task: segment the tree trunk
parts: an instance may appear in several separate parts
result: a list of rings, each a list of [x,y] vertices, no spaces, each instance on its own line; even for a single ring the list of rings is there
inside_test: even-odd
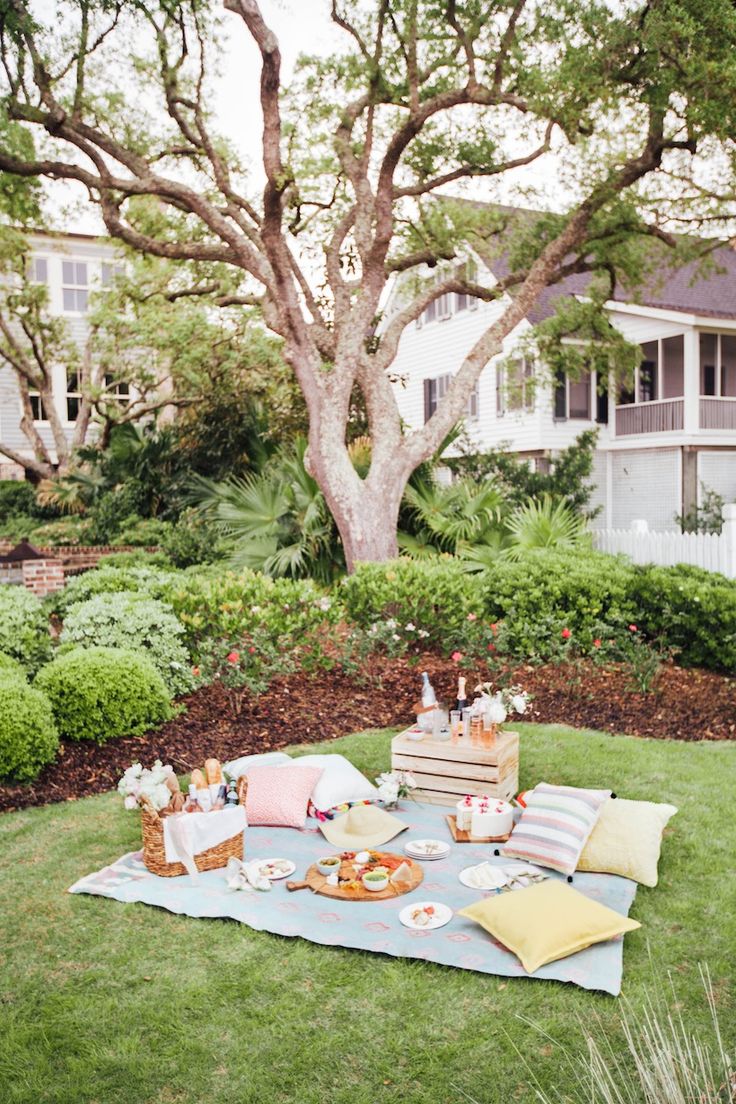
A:
[[[350,518],[342,518],[334,514],[343,543],[348,571],[352,573],[360,562],[384,562],[398,557],[397,528],[398,509],[391,508],[387,502],[377,502],[366,492],[362,492],[362,501],[357,511],[353,511]]]

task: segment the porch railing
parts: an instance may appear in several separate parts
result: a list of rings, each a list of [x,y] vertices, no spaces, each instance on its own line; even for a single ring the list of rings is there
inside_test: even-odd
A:
[[[627,404],[615,407],[615,426],[616,436],[663,432],[678,430],[682,430],[684,425],[684,399],[673,399],[655,400],[648,402]]]
[[[701,429],[722,430],[736,430],[736,398],[712,397],[700,397],[699,424]]]

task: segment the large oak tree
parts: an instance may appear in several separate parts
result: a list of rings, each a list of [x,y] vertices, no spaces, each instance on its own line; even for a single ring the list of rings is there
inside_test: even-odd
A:
[[[15,176],[77,182],[100,211],[108,232],[134,249],[165,258],[224,264],[242,275],[234,301],[258,306],[267,325],[280,336],[310,412],[309,462],[341,531],[348,564],[395,555],[397,511],[409,473],[434,451],[461,414],[480,372],[547,287],[570,273],[588,271],[612,279],[618,266],[632,268],[640,241],[652,236],[671,244],[668,203],[675,192],[707,220],[724,216],[711,205],[723,183],[709,179],[707,167],[718,159],[730,181],[736,117],[736,16],[729,0],[358,0],[331,0],[331,18],[345,32],[345,51],[302,61],[289,88],[283,87],[279,44],[257,0],[225,0],[224,7],[201,0],[65,0],[62,21],[46,28],[25,0],[3,0],[1,49],[6,89],[0,132],[0,168]],[[401,423],[390,374],[401,335],[433,300],[449,291],[505,303],[463,361],[446,396],[425,426],[409,432]],[[208,107],[219,22],[242,20],[260,56],[263,188],[257,187],[218,132]],[[555,165],[568,164],[563,213],[516,225],[498,210],[435,198],[473,178],[520,180],[535,161],[551,173]],[[345,438],[350,399],[356,385],[364,395],[372,441],[371,470],[361,479],[350,461]],[[479,284],[457,262],[480,247],[504,253],[504,276],[492,287]],[[399,309],[379,324],[388,283],[401,274],[404,290]],[[216,293],[199,282],[191,292]]]

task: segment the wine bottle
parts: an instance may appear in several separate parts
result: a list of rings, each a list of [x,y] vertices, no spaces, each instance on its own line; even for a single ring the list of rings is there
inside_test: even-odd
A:
[[[466,678],[459,675],[458,682],[457,699],[455,707],[457,711],[461,712],[468,707],[468,701],[466,691]]]
[[[227,795],[225,801],[226,807],[233,807],[238,805],[238,796],[235,781],[231,780],[228,785]]]
[[[427,672],[422,672],[422,682],[421,701],[422,705],[426,710],[437,705],[437,700],[435,692],[430,680]]]

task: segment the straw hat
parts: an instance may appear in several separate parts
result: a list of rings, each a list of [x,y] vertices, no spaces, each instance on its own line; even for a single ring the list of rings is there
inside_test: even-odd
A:
[[[382,809],[372,805],[353,806],[344,814],[334,820],[321,823],[320,827],[326,839],[334,846],[343,850],[357,851],[378,846],[387,842],[409,827],[399,820]]]

